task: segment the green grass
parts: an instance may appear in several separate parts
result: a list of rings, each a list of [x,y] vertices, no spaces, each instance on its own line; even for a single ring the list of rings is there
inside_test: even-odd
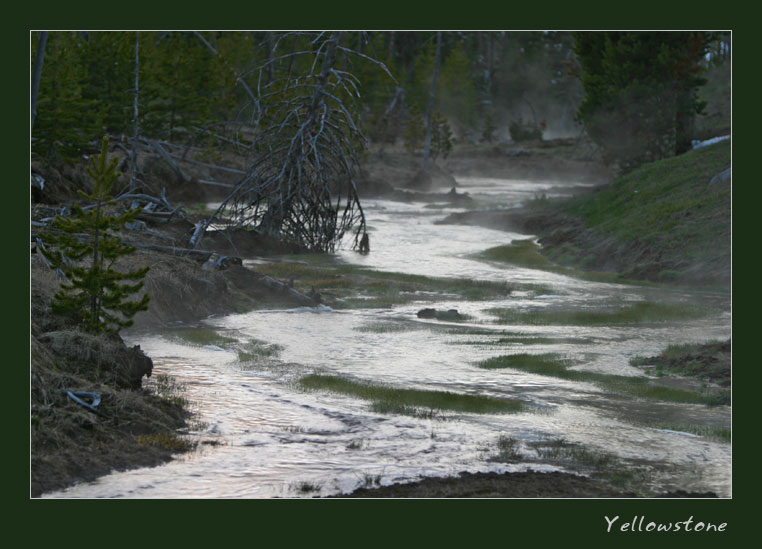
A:
[[[443,299],[461,299],[475,301],[503,298],[518,290],[546,294],[551,292],[550,288],[541,285],[430,277],[419,275],[379,271],[342,263],[325,255],[312,254],[310,261],[286,261],[256,266],[256,271],[280,280],[293,279],[295,289],[306,294],[313,288],[322,294],[326,304],[336,309],[349,308],[384,308],[416,301],[439,301]]]
[[[731,429],[727,428],[704,425],[676,424],[663,423],[649,423],[646,426],[656,429],[670,430],[684,432],[694,434],[701,437],[716,440],[727,443],[731,442]]]
[[[506,463],[516,462],[522,460],[522,455],[520,451],[521,444],[517,439],[504,435],[500,435],[497,442],[498,455],[492,457],[491,461]]]
[[[647,372],[657,376],[674,375],[686,376],[715,382],[724,387],[729,387],[731,383],[731,355],[730,340],[725,342],[713,341],[702,344],[698,343],[668,346],[664,351],[657,356],[649,357],[633,357],[630,361],[631,365],[645,368]]]
[[[540,325],[568,325],[589,326],[619,324],[654,322],[689,319],[704,316],[709,312],[705,308],[690,304],[673,304],[649,302],[637,302],[633,304],[609,310],[566,310],[548,309],[525,311],[503,308],[495,308],[487,310],[498,318],[495,322]]]
[[[213,329],[207,328],[186,328],[170,331],[170,337],[193,345],[202,346],[211,345],[237,352],[238,361],[242,363],[255,362],[277,357],[283,349],[280,345],[267,343],[256,339],[251,339],[244,343],[234,338],[223,336]]]
[[[617,488],[636,492],[640,491],[640,484],[648,478],[650,470],[646,465],[631,463],[611,453],[589,448],[584,445],[567,441],[563,438],[555,438],[528,443],[541,459],[549,463],[588,472],[592,478],[602,481]]]
[[[654,280],[660,278],[674,282],[729,282],[731,245],[730,238],[730,184],[709,184],[710,179],[730,166],[731,143],[727,140],[717,144],[644,165],[594,192],[568,199],[561,207],[564,213],[583,219],[586,228],[592,231],[603,245],[596,253],[629,258],[629,268],[623,265],[625,277],[628,270],[636,273],[649,265]],[[590,249],[573,251],[567,259],[578,266]]]
[[[524,405],[519,401],[482,396],[439,391],[407,389],[400,389],[385,385],[354,381],[338,376],[313,374],[301,378],[298,382],[299,387],[306,390],[325,391],[346,395],[370,401],[374,410],[380,413],[390,413],[410,415],[421,417],[439,417],[443,411],[448,411],[483,414],[496,414],[518,412],[524,410]]]
[[[646,377],[640,377],[622,376],[569,369],[573,362],[556,354],[545,354],[535,355],[522,353],[491,358],[477,363],[479,367],[487,369],[498,369],[509,368],[539,375],[580,382],[589,382],[609,391],[645,399],[674,402],[711,405],[726,404],[720,396],[661,386],[652,384]]]
[[[566,469],[577,471],[617,488],[637,492],[642,481],[647,478],[648,468],[641,464],[630,463],[608,452],[592,449],[580,444],[567,441],[563,438],[550,438],[526,443],[527,450],[537,455],[531,461],[539,460],[545,463],[560,466]],[[505,463],[515,463],[523,461],[529,457],[520,451],[522,444],[515,438],[502,435],[497,440],[497,453],[490,457],[490,461]]]
[[[277,357],[283,349],[283,347],[277,344],[269,344],[259,340],[253,339],[245,344],[237,348],[238,358],[238,362],[255,362],[265,359]]]
[[[505,263],[520,267],[556,273],[596,282],[641,283],[633,281],[627,281],[615,273],[597,272],[587,272],[555,263],[541,253],[541,247],[531,239],[516,240],[507,245],[490,248],[474,255],[473,258],[489,261]]]
[[[397,321],[384,322],[380,321],[361,325],[353,328],[356,331],[363,333],[397,333],[420,330],[429,330],[436,329],[437,325],[428,323]]]
[[[517,345],[515,344],[526,345],[555,344],[581,344],[588,343],[588,341],[580,338],[554,338],[537,336],[533,336],[515,335],[517,336],[501,337],[496,339],[486,340],[477,340],[449,341],[448,344],[459,345],[492,346]]]

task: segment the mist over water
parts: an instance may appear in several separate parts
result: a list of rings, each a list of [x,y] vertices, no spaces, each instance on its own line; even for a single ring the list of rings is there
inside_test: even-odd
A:
[[[374,269],[446,278],[529,283],[552,288],[552,293],[517,292],[489,301],[463,301],[454,295],[382,309],[334,310],[329,308],[256,311],[208,319],[201,324],[243,344],[255,340],[280,346],[278,357],[241,362],[236,352],[211,346],[192,346],[160,333],[133,333],[124,339],[131,345],[138,344],[154,360],[154,375],[169,374],[185,386],[199,423],[191,437],[213,442],[162,466],[117,473],[45,497],[170,498],[250,498],[303,497],[344,493],[372,482],[383,485],[468,471],[564,470],[543,461],[531,452],[531,442],[559,438],[645,466],[648,474],[642,483],[655,493],[672,490],[713,491],[722,497],[731,497],[731,445],[665,427],[669,425],[730,426],[730,408],[642,400],[611,394],[596,385],[506,369],[488,370],[477,367],[476,362],[495,356],[520,353],[555,353],[579,362],[577,369],[626,376],[643,375],[628,363],[631,356],[659,354],[667,345],[729,338],[731,325],[728,299],[676,289],[588,282],[557,274],[479,261],[472,254],[532,236],[467,226],[434,224],[448,214],[460,210],[449,206],[426,208],[424,204],[369,200],[364,203],[371,240],[371,253],[364,256],[348,251],[339,252],[340,260]],[[442,417],[422,418],[373,412],[368,402],[353,397],[298,389],[293,382],[313,372],[406,388],[426,389],[520,400],[528,405],[525,412],[498,415],[445,412]],[[701,304],[716,312],[696,320],[598,326],[496,324],[488,309],[504,307],[531,310],[560,306],[586,308],[629,304],[640,301]],[[481,204],[511,208],[541,192],[562,194],[579,185],[464,177],[458,184]],[[467,327],[551,338],[549,343],[490,343],[492,336],[461,333]],[[499,436],[510,436],[520,442],[523,460],[512,464],[492,462]],[[419,319],[415,312],[424,307],[456,309],[472,319],[458,324]]]

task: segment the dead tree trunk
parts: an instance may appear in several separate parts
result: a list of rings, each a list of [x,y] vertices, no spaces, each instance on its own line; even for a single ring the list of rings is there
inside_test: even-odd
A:
[[[131,162],[131,171],[129,189],[129,193],[134,193],[136,189],[137,167],[137,146],[139,131],[138,111],[139,89],[139,34],[136,30],[135,37],[135,84],[133,98],[133,132]]]
[[[36,115],[36,106],[41,76],[42,69],[47,38],[47,31],[42,31],[39,35],[38,45],[33,68],[31,87],[31,103],[30,126],[30,134],[32,132]]]
[[[233,228],[245,228],[267,233],[315,251],[332,252],[345,233],[354,228],[354,247],[358,246],[365,229],[365,220],[354,178],[359,168],[357,152],[364,144],[364,136],[355,121],[353,111],[355,98],[359,97],[358,81],[352,74],[337,68],[337,54],[353,54],[385,67],[369,57],[340,45],[341,32],[313,34],[297,32],[283,35],[293,39],[293,51],[267,61],[257,68],[262,81],[273,70],[275,79],[258,89],[262,112],[266,112],[266,122],[255,137],[251,150],[259,152],[246,174],[206,223],[194,241],[197,246],[212,220],[224,218]],[[309,63],[294,63],[294,58],[306,56]]]
[[[422,169],[426,173],[428,161],[430,155],[432,135],[433,130],[432,123],[439,66],[441,45],[441,31],[437,31],[437,37],[432,81],[426,118],[426,131]]]
[[[169,164],[172,169],[177,175],[180,180],[185,183],[189,182],[190,180],[174,161],[167,151],[155,140],[148,140],[148,142],[159,154],[163,160]]]

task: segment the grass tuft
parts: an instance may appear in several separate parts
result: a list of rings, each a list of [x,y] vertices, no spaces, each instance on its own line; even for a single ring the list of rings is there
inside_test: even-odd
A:
[[[532,355],[528,354],[515,354],[491,358],[478,363],[479,367],[489,369],[509,368],[519,370],[538,375],[554,377],[571,381],[588,382],[595,384],[606,390],[645,399],[675,402],[711,405],[727,404],[724,395],[701,393],[680,389],[654,385],[645,377],[634,377],[583,371],[568,369],[572,362],[555,354]]]
[[[494,414],[518,412],[524,409],[524,405],[519,401],[482,396],[439,391],[407,389],[400,389],[384,385],[353,381],[343,377],[313,374],[301,378],[297,384],[303,389],[328,391],[351,396],[372,402],[372,408],[379,413],[394,413],[429,418],[441,417],[442,411],[488,414]]]
[[[671,304],[648,302],[637,302],[630,305],[611,310],[558,310],[548,309],[528,311],[521,311],[505,308],[494,308],[487,311],[497,317],[496,322],[541,325],[565,325],[588,326],[637,323],[658,322],[696,318],[709,314],[705,308],[690,304]]]

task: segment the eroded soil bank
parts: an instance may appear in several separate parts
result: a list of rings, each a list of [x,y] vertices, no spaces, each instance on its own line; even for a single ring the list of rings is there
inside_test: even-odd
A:
[[[520,209],[467,211],[450,215],[441,223],[469,224],[536,235],[544,255],[557,263],[588,271],[601,271],[619,274],[624,278],[694,286],[708,286],[729,292],[731,272],[731,214],[730,141],[722,142],[644,166],[630,173],[583,192],[570,199],[552,200],[540,197]]]

